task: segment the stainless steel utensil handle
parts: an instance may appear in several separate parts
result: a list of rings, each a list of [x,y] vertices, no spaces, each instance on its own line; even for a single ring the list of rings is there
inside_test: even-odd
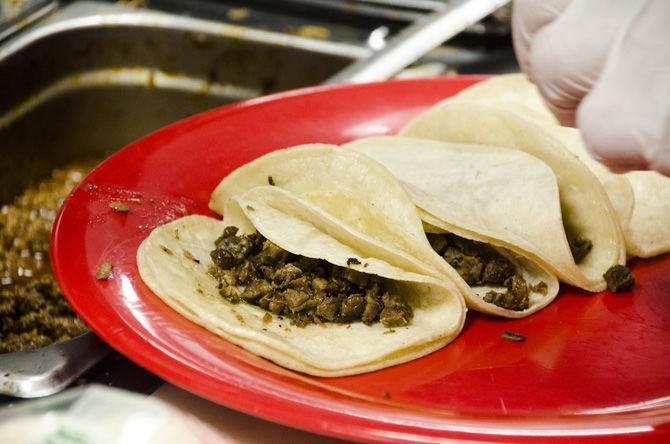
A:
[[[341,71],[324,82],[326,84],[351,83],[359,83],[383,80],[392,76],[446,40],[452,37],[509,2],[511,0],[450,0],[445,10],[429,15],[406,28],[402,31],[383,49],[370,57],[354,63]]]
[[[62,390],[88,369],[109,353],[110,348],[90,331],[75,338],[56,344],[51,345],[34,351],[9,353],[0,355],[0,395],[6,395],[24,398],[31,398],[51,395]]]

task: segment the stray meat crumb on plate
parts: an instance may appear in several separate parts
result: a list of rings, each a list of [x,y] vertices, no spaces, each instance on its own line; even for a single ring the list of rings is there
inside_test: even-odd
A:
[[[109,207],[113,210],[117,212],[123,213],[127,213],[131,210],[130,209],[127,203],[120,202],[116,201],[109,203]]]
[[[508,331],[504,331],[501,333],[501,337],[509,341],[516,342],[521,342],[525,341],[526,337],[523,335],[519,333]]]
[[[106,280],[110,278],[113,267],[113,265],[109,262],[103,262],[98,268],[95,276],[97,280]]]

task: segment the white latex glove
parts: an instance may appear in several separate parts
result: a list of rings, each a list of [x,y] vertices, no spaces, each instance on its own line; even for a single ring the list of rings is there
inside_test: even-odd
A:
[[[637,169],[655,169],[666,175],[670,175],[670,0],[515,0],[513,8],[513,34],[516,53],[521,67],[538,87],[549,107],[564,125],[577,126],[582,132],[587,147],[592,156],[616,172]]]

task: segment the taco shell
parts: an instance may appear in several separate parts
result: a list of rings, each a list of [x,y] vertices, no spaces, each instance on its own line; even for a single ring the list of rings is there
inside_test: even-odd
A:
[[[304,327],[294,326],[276,316],[269,322],[263,318],[268,312],[259,307],[244,303],[233,304],[219,295],[216,279],[207,272],[212,263],[209,253],[214,249],[214,242],[229,223],[205,216],[195,215],[185,217],[156,228],[141,245],[137,254],[138,267],[142,278],[149,288],[168,305],[187,318],[231,342],[287,368],[317,376],[342,376],[372,371],[418,358],[442,347],[456,337],[462,328],[465,316],[465,307],[459,292],[436,279],[404,271],[374,257],[367,257],[355,248],[341,243],[308,222],[267,204],[278,190],[260,188],[233,199],[238,208],[235,219],[248,215],[247,227],[253,226],[272,242],[295,254],[324,259],[336,265],[347,267],[348,258],[357,257],[367,265],[360,271],[384,277],[387,288],[404,297],[414,310],[414,317],[408,326],[394,328],[392,333],[380,323],[368,326],[360,322],[349,324],[326,323],[322,325],[311,324]],[[290,193],[284,193],[284,200],[292,200]],[[299,208],[304,203],[294,202]]]
[[[580,133],[577,129],[560,126],[555,118],[544,103],[536,87],[523,74],[510,74],[495,77],[470,87],[457,95],[442,102],[436,106],[454,101],[486,103],[512,112],[541,124],[559,140],[589,168],[599,179],[606,191],[615,209],[623,230],[628,256],[650,257],[670,251],[670,179],[654,171],[638,171],[621,174],[612,173],[604,166],[589,155],[585,147]]]
[[[453,143],[482,144],[522,151],[541,160],[549,166],[556,176],[560,198],[562,219],[567,236],[582,236],[592,241],[593,249],[580,263],[576,264],[569,250],[565,250],[548,264],[561,280],[586,290],[595,292],[604,290],[606,286],[603,275],[612,266],[626,263],[625,246],[622,230],[614,208],[601,184],[591,171],[540,124],[512,112],[489,105],[455,101],[434,107],[422,113],[400,131],[400,136],[421,138]]]
[[[347,234],[328,232],[346,244],[365,248],[371,256],[379,257],[400,268],[413,272],[428,275],[455,284],[461,291],[469,307],[486,313],[509,317],[521,317],[533,313],[548,303],[553,297],[539,299],[539,294],[533,295],[531,307],[521,311],[507,310],[481,299],[492,288],[483,286],[478,288],[470,287],[452,267],[432,249],[426,237],[418,211],[407,192],[387,168],[366,155],[333,145],[313,144],[284,149],[268,154],[234,171],[217,186],[210,201],[210,209],[223,213],[225,218],[234,217],[236,210],[228,205],[232,196],[256,186],[269,184],[268,177],[272,177],[273,188],[285,190],[310,203],[315,212],[310,215],[302,214],[303,218],[322,225],[328,219],[330,227],[320,226],[323,230],[330,230],[334,227],[341,231],[346,227]],[[523,268],[525,275],[534,284],[544,279],[552,291],[557,291],[553,276],[537,266]]]

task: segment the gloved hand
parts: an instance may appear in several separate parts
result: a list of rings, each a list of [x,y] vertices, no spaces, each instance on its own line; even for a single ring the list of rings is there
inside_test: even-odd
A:
[[[587,147],[592,156],[616,172],[634,169],[655,169],[666,175],[670,175],[670,25],[670,0],[515,0],[513,7],[513,34],[516,53],[521,67],[538,87],[549,107],[564,125],[576,126],[581,130]]]

